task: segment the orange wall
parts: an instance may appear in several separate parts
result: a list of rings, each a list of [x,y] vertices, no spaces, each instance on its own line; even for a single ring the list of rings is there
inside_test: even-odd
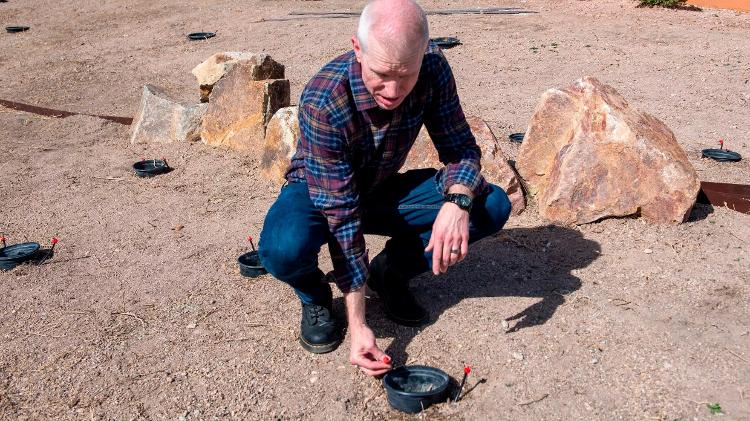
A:
[[[701,7],[712,8],[732,9],[740,11],[745,11],[750,12],[750,0],[688,0],[688,3]]]

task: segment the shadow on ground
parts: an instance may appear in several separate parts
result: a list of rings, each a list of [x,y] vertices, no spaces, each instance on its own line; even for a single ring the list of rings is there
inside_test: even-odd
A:
[[[570,272],[575,269],[586,267],[599,256],[600,247],[597,242],[585,239],[580,232],[572,229],[550,225],[540,227],[507,229],[492,237],[481,240],[470,247],[469,258],[439,277],[428,274],[420,275],[411,282],[411,287],[420,302],[430,313],[430,324],[436,322],[444,312],[466,298],[485,297],[537,297],[541,300],[518,313],[507,318],[511,332],[543,324],[550,320],[559,306],[565,303],[565,296],[581,287],[581,281]],[[406,350],[420,329],[398,326],[386,318],[381,304],[377,298],[370,298],[368,302],[368,321],[377,337],[393,337],[394,339],[385,352],[394,358],[395,365],[405,364],[409,356]]]

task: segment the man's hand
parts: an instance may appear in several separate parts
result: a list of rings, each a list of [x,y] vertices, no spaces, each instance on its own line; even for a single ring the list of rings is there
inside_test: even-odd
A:
[[[393,367],[383,361],[390,361],[390,359],[376,344],[374,335],[370,328],[365,325],[350,330],[351,336],[350,363],[359,367],[361,371],[370,376],[378,376],[384,374]]]
[[[373,332],[366,324],[365,319],[365,305],[364,296],[365,288],[363,287],[356,291],[349,292],[344,294],[351,339],[350,350],[350,362],[366,374],[373,376],[381,375],[389,371],[392,367],[390,364],[390,358],[381,350],[377,346]]]
[[[453,203],[446,202],[440,210],[434,223],[429,243],[425,251],[433,254],[432,268],[435,275],[446,272],[447,268],[463,260],[468,252],[469,230],[469,213]],[[454,185],[449,189],[448,193],[458,193],[471,195],[471,191],[464,186]]]

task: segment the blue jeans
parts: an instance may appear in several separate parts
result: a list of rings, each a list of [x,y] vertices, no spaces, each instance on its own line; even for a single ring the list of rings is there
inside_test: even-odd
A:
[[[321,247],[332,239],[325,216],[311,203],[306,183],[290,183],[282,189],[279,196],[267,214],[259,243],[259,253],[262,264],[276,278],[290,285],[303,303],[330,305],[332,292],[328,283],[323,282],[323,275],[318,266],[318,255]],[[424,252],[431,235],[432,226],[443,203],[443,196],[438,193],[434,177],[436,169],[421,169],[393,175],[369,194],[361,198],[362,224],[365,233],[392,237],[387,241],[384,251],[391,266],[408,279],[431,268],[433,254]],[[470,243],[499,231],[507,221],[511,210],[511,205],[506,193],[496,185],[490,185],[489,191],[483,195],[475,198],[470,217]]]

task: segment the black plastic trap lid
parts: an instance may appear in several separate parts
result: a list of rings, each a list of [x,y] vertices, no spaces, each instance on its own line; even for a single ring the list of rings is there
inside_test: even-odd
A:
[[[212,32],[196,32],[188,34],[188,38],[191,40],[204,40],[216,36],[216,33]]]
[[[384,386],[397,394],[405,396],[422,396],[437,395],[444,392],[449,385],[450,379],[447,373],[437,368],[426,366],[415,365],[413,366],[402,366],[387,373],[383,380]]]
[[[30,29],[30,27],[28,26],[6,26],[6,31],[9,33],[16,33],[26,31]]]
[[[443,49],[448,49],[462,44],[458,38],[452,37],[438,37],[431,39],[436,45]]]
[[[524,139],[525,134],[523,133],[514,133],[509,135],[509,139],[511,142],[518,143],[522,143]]]
[[[11,261],[18,262],[26,260],[33,256],[40,248],[40,244],[35,242],[28,242],[11,245],[0,249],[0,261]]]
[[[134,164],[133,163],[133,168],[138,176],[145,177],[149,177],[168,172],[170,168],[165,160],[156,159],[140,160]]]
[[[702,157],[710,158],[720,162],[736,162],[741,160],[742,158],[740,154],[736,152],[724,149],[703,149],[702,152]]]
[[[257,251],[252,251],[242,255],[237,259],[240,270],[241,275],[252,278],[260,276],[266,274],[267,272],[260,261],[260,259]]]

